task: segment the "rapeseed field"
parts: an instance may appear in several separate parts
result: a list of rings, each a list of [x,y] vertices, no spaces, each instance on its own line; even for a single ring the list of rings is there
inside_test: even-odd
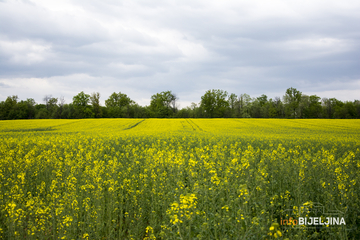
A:
[[[0,122],[0,235],[2,239],[323,239],[360,239],[360,120],[221,119],[89,119],[85,120],[21,120]],[[299,224],[300,217],[311,221],[315,224]],[[325,222],[328,217],[333,222]]]

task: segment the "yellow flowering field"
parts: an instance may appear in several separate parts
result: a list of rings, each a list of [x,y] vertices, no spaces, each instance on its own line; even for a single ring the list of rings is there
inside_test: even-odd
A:
[[[5,239],[360,239],[360,120],[320,120],[252,119],[83,119],[79,120],[21,120],[0,122],[0,238]],[[344,220],[345,224],[334,224],[296,225],[286,219],[303,216],[309,219],[314,216],[325,218],[330,214]]]

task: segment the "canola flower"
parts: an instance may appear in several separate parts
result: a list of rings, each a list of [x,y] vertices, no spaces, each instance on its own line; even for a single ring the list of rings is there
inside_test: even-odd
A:
[[[360,199],[360,130],[360,120],[350,120],[220,119],[85,119],[81,120],[21,120],[0,122],[0,238],[5,239],[224,239],[252,238],[257,239],[301,239],[316,238],[357,239],[360,234]],[[324,208],[342,212],[347,226],[324,226],[319,229],[288,227],[279,224],[280,220],[291,216],[300,216],[301,212],[312,215],[303,210],[304,206],[316,206],[312,203],[321,203]]]

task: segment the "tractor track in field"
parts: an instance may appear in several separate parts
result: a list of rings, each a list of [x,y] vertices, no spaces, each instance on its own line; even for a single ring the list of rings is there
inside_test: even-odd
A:
[[[186,120],[191,127],[192,127],[194,131],[205,131],[200,127],[192,120],[186,119]]]
[[[145,119],[142,120],[132,125],[127,128],[123,129],[124,130],[128,130],[132,129],[136,127],[141,123],[145,121]]]

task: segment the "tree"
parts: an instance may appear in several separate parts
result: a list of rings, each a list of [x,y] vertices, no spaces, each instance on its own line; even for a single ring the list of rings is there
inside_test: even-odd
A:
[[[326,117],[327,118],[338,118],[340,110],[344,104],[344,103],[339,100],[335,98],[329,98],[331,99],[325,98],[322,99],[323,104],[323,108],[324,114]]]
[[[239,116],[243,118],[249,118],[251,117],[249,113],[252,99],[251,98],[249,94],[244,93],[239,96],[239,101],[238,99],[239,105]]]
[[[63,113],[64,109],[65,101],[64,96],[61,96],[59,100],[58,107],[59,105],[59,110],[58,117],[61,118],[65,118]]]
[[[172,109],[175,114],[178,108],[178,106],[177,102],[178,98],[175,93],[171,93],[171,90],[170,92],[170,97],[169,95],[170,100],[170,104],[169,104],[171,109]]]
[[[340,118],[352,119],[357,117],[356,109],[355,105],[351,102],[350,101],[346,101],[341,109],[340,114]]]
[[[16,117],[15,108],[18,101],[18,96],[16,95],[12,95],[14,96],[8,96],[4,103],[2,107],[2,117],[3,119],[7,119],[11,120],[12,119],[16,119]]]
[[[356,118],[360,118],[360,101],[358,100],[354,100],[353,104],[354,104],[356,114]]]
[[[237,99],[237,95],[233,93],[228,97],[228,101],[231,111],[231,117],[235,117],[237,116],[236,112],[236,108],[238,100]]]
[[[86,94],[83,91],[81,92],[77,95],[73,97],[73,103],[75,106],[79,106],[84,107],[88,106],[88,105],[90,101],[90,95]]]
[[[107,114],[109,118],[110,117],[116,118],[125,117],[129,117],[129,113],[130,111],[129,106],[135,103],[135,102],[130,99],[127,95],[120,92],[119,93],[113,92],[115,93],[111,94],[107,100],[105,100],[105,104],[108,110]]]
[[[52,95],[45,95],[43,99],[44,102],[47,110],[49,110],[48,107],[49,109],[49,104],[48,104],[50,99],[52,98]]]
[[[150,116],[147,107],[145,107],[141,106],[136,103],[129,105],[129,113],[130,111],[129,117],[136,118],[148,118]]]
[[[64,96],[61,96],[59,100],[59,107],[63,107],[65,103],[65,101]]]
[[[259,100],[260,107],[263,107],[267,102],[267,96],[264,94],[263,94],[259,97],[257,97],[258,102]]]
[[[28,117],[29,119],[33,119],[35,116],[35,107],[36,103],[34,99],[32,98],[28,98],[26,101],[26,102],[28,106]]]
[[[60,108],[62,108],[60,117],[64,119],[68,119],[77,118],[76,113],[76,111],[73,104],[71,103],[69,104],[65,104]]]
[[[222,90],[217,89],[217,90],[213,89],[212,90],[208,90],[201,98],[201,106],[204,110],[208,118],[209,117],[224,117],[224,113],[229,106],[229,104],[227,100],[226,102],[227,92]]]
[[[110,95],[110,96],[105,102],[106,107],[122,107],[127,106],[133,103],[133,102],[127,95],[120,92],[118,93],[114,92],[114,93]]]
[[[260,95],[262,96],[256,98],[256,100],[252,103],[257,102],[258,102],[258,113],[258,117],[265,118],[269,117],[269,106],[267,96],[264,94]],[[253,117],[255,117],[254,115]]]
[[[254,98],[251,104],[250,109],[250,116],[254,118],[258,118],[262,117],[261,112],[261,108],[260,101],[256,98]]]
[[[58,106],[57,104],[58,100],[57,98],[50,98],[48,101],[48,108],[49,116],[52,118],[57,118],[59,117]]]
[[[308,95],[302,94],[301,99],[299,104],[298,113],[298,118],[308,118],[309,113],[310,99]]]
[[[299,104],[301,100],[301,97],[302,93],[296,89],[291,87],[287,89],[285,94],[284,99],[283,97],[285,103],[286,109],[286,113],[287,117],[292,118],[297,118],[299,114],[298,113]]]
[[[268,117],[273,118],[280,118],[284,117],[284,113],[283,104],[281,101],[280,97],[276,96],[274,99],[270,99],[268,102],[269,107],[268,108]]]
[[[321,98],[315,95],[311,95],[309,98],[309,105],[306,118],[319,118],[321,117],[322,109],[320,100]]]
[[[176,117],[179,118],[189,118],[192,110],[191,111],[190,107],[185,107],[187,108],[184,108],[180,110],[176,113]]]
[[[90,106],[88,105],[90,101],[90,95],[86,94],[82,91],[77,95],[73,97],[73,105],[75,110],[75,114],[74,118],[89,118],[94,116],[94,114]]]
[[[270,118],[274,118],[278,117],[277,111],[276,110],[275,103],[272,99],[271,97],[268,102],[269,107],[268,110],[268,117]]]
[[[26,101],[20,100],[22,101],[16,102],[18,103],[14,106],[13,111],[14,118],[12,119],[28,119],[29,117],[29,110],[28,105]]]
[[[101,118],[102,116],[102,110],[100,104],[100,93],[98,92],[93,92],[90,96],[90,101],[92,105],[94,114],[95,114],[95,118]]]
[[[160,117],[160,118],[173,116],[177,109],[176,108],[176,102],[177,98],[175,94],[174,94],[170,91],[163,91],[163,92],[155,94],[151,96],[150,108],[153,113],[154,117]]]

